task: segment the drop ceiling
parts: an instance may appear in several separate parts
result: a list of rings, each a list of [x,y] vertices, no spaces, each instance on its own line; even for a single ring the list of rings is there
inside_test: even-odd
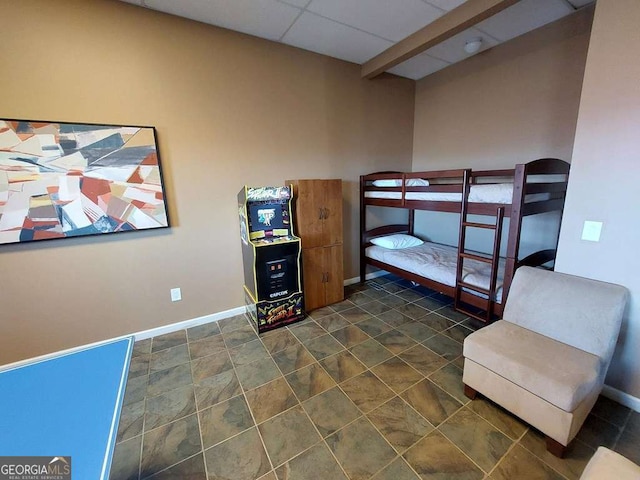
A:
[[[467,0],[121,0],[133,4],[278,42],[355,63],[362,64],[464,3]],[[388,70],[392,73],[417,80],[471,56],[463,49],[468,40],[482,38],[480,52],[565,16],[595,0],[521,0],[514,5]]]

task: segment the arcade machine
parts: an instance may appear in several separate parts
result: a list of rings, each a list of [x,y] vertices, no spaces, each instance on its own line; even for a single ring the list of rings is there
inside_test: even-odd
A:
[[[267,187],[245,187],[238,193],[238,200],[244,269],[244,287],[247,310],[256,325],[259,333],[298,321],[304,318],[304,310],[301,277],[301,246],[300,239],[294,235],[292,223],[291,204],[293,193],[291,186]]]

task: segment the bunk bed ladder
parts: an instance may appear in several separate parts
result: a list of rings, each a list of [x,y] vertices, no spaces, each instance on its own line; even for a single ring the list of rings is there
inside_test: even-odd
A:
[[[468,222],[468,200],[471,181],[470,175],[465,172],[460,225],[458,249],[458,257],[456,273],[456,283],[454,299],[454,309],[484,322],[490,322],[493,316],[499,259],[502,227],[504,216],[504,207],[497,207],[495,224],[472,222]],[[465,248],[466,232],[467,228],[477,228],[494,230],[494,240],[492,257],[467,252]],[[488,289],[480,287],[464,282],[462,277],[464,260],[469,259],[491,264],[490,284]],[[483,296],[476,299],[485,306],[483,315],[474,311],[470,311],[461,300],[463,291],[477,292]]]

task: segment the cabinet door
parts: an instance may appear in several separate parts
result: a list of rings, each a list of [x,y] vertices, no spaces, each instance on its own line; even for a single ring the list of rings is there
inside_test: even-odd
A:
[[[323,225],[324,245],[331,245],[342,244],[343,232],[343,218],[342,213],[343,209],[342,190],[342,180],[328,180],[323,183],[324,198],[323,204],[324,212]]]
[[[344,284],[343,261],[343,249],[342,245],[333,246],[325,248],[325,270],[327,273],[325,287],[325,299],[327,306],[344,300]]]
[[[313,180],[298,180],[291,182],[294,186],[295,216],[295,222],[294,231],[296,235],[300,236],[302,244],[302,248],[312,248],[324,245],[324,241],[323,224],[322,219],[323,215],[322,206],[324,202],[324,192],[321,183]]]
[[[303,249],[302,253],[303,269],[304,293],[305,310],[308,312],[325,305],[325,292],[324,273],[327,271],[324,269],[325,259],[325,248],[312,248],[310,249]]]

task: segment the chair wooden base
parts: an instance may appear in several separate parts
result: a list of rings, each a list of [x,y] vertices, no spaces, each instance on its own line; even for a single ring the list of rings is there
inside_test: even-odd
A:
[[[546,436],[546,443],[547,451],[559,458],[563,458],[567,450],[567,446],[565,446],[550,437]]]
[[[474,400],[476,397],[478,393],[476,390],[469,386],[465,384],[464,385],[464,393],[469,399]]]

